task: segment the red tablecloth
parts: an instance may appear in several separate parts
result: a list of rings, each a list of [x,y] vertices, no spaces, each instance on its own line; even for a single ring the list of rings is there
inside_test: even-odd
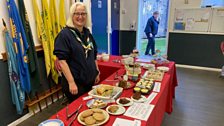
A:
[[[123,65],[119,63],[114,62],[115,60],[119,60],[122,58],[119,56],[111,56],[108,62],[100,61],[98,61],[98,64],[101,75],[100,73],[100,79],[101,81],[104,80],[112,74],[119,70],[121,68],[123,68]]]
[[[147,121],[141,121],[141,125],[144,126],[160,126],[162,122],[165,111],[166,112],[170,114],[172,111],[172,101],[175,96],[175,88],[177,85],[176,71],[175,64],[174,62],[170,62],[168,66],[170,69],[168,73],[164,74],[164,77],[161,83],[161,87],[160,91],[155,98],[151,103],[151,104],[156,105]],[[118,75],[123,75],[125,72],[124,67],[119,63],[112,62],[112,61],[117,59],[121,59],[121,57],[115,56],[110,56],[110,61],[108,62],[98,62],[99,68],[101,72],[101,79],[104,80],[100,82],[103,84],[108,84],[113,85],[117,82],[115,81],[111,81],[109,80],[113,80],[116,73],[116,71]],[[69,112],[73,112],[77,109],[80,104],[84,104],[80,111],[81,112],[87,109],[86,103],[88,100],[87,101],[83,101],[83,97],[87,96],[88,94],[87,93],[77,99],[69,105]],[[62,120],[66,126],[68,125],[72,118],[68,120],[66,120],[66,110],[65,108],[63,109],[57,113],[60,120]],[[132,120],[135,118],[127,117],[123,115],[116,116],[110,115],[110,119],[109,120],[105,125],[106,126],[112,126],[113,123],[117,117]],[[127,89],[129,90],[124,90],[121,95],[121,97],[123,96],[127,97],[131,97],[133,93],[133,89]],[[76,119],[73,123],[73,126],[79,126],[80,124]],[[56,114],[51,117],[52,118],[56,118]]]

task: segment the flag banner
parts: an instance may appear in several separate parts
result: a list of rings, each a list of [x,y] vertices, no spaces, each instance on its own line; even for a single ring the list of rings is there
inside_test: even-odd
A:
[[[54,61],[55,63],[56,57],[57,56],[53,55],[54,45],[54,37],[53,32],[52,25],[49,13],[48,3],[47,0],[43,0],[41,1],[42,9],[42,15],[45,31],[46,29],[46,35],[48,39],[49,44],[50,60],[51,70],[51,74],[52,78],[57,85],[58,83],[58,73],[55,68],[54,65],[55,67]]]
[[[58,20],[58,13],[57,12],[55,0],[50,0],[49,10],[50,14],[49,12],[50,16],[51,22],[53,34],[53,41],[55,39],[60,30]]]
[[[21,19],[25,32],[28,44],[29,44],[28,55],[28,61],[30,74],[30,78],[32,87],[32,92],[36,92],[35,89],[37,89],[40,85],[40,80],[39,69],[39,65],[34,43],[31,29],[30,27],[28,15],[25,7],[24,2],[23,0],[19,0],[18,3],[19,11]]]
[[[59,5],[59,11],[60,9],[59,14],[59,22],[60,30],[61,30],[66,26],[66,22],[65,9],[65,4],[64,0],[60,0]]]
[[[12,37],[16,52],[16,57],[18,66],[18,70],[21,83],[21,89],[28,93],[31,91],[30,81],[30,77],[29,72],[27,61],[28,61],[27,54],[26,54],[28,49],[28,45],[25,33],[20,17],[14,0],[7,0],[7,4],[10,21],[10,24]]]
[[[16,53],[13,46],[13,41],[10,35],[9,36],[9,32],[5,26],[5,29],[3,30],[3,34],[5,37],[5,42],[7,55],[8,61],[8,71],[9,75],[10,83],[11,94],[12,102],[16,107],[17,112],[18,114],[22,114],[23,112],[24,103],[25,99],[25,93],[21,88],[21,84],[19,78],[18,72],[18,68],[16,58]]]
[[[42,45],[44,52],[45,64],[47,75],[48,76],[49,76],[51,67],[50,58],[50,52],[48,39],[46,33],[44,26],[44,24],[39,10],[38,6],[36,2],[36,0],[32,0],[33,8],[34,9],[33,12],[34,10],[35,20],[36,26],[38,38],[42,44]]]

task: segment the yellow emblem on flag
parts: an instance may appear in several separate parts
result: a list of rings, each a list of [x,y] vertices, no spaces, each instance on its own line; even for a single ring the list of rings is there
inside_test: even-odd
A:
[[[23,59],[25,63],[28,63],[28,57],[26,56],[24,56]]]

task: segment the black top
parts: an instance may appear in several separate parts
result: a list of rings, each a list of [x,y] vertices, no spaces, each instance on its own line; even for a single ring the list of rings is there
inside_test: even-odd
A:
[[[145,32],[148,38],[150,37],[148,36],[150,32],[151,33],[152,33],[154,37],[158,32],[159,21],[158,21],[153,17],[155,16],[153,16],[149,18],[146,25],[144,32]]]
[[[95,80],[96,77],[98,73],[95,62],[97,53],[97,47],[94,39],[90,32],[87,28],[84,28],[82,33],[81,33],[76,29],[69,27],[65,27],[58,35],[55,40],[54,49],[54,53],[58,58],[60,60],[66,60],[77,86],[84,85],[90,87],[94,84]],[[87,45],[92,42],[93,48],[87,52],[87,58],[86,55],[85,50],[80,41],[79,42],[80,38],[84,45]],[[77,34],[78,38],[75,35],[72,31],[72,30]]]

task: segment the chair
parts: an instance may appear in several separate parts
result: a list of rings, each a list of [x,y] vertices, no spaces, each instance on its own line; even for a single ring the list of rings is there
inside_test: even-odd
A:
[[[223,54],[224,56],[224,40],[222,43],[221,41],[220,47]],[[220,77],[224,77],[224,65],[223,65]]]

